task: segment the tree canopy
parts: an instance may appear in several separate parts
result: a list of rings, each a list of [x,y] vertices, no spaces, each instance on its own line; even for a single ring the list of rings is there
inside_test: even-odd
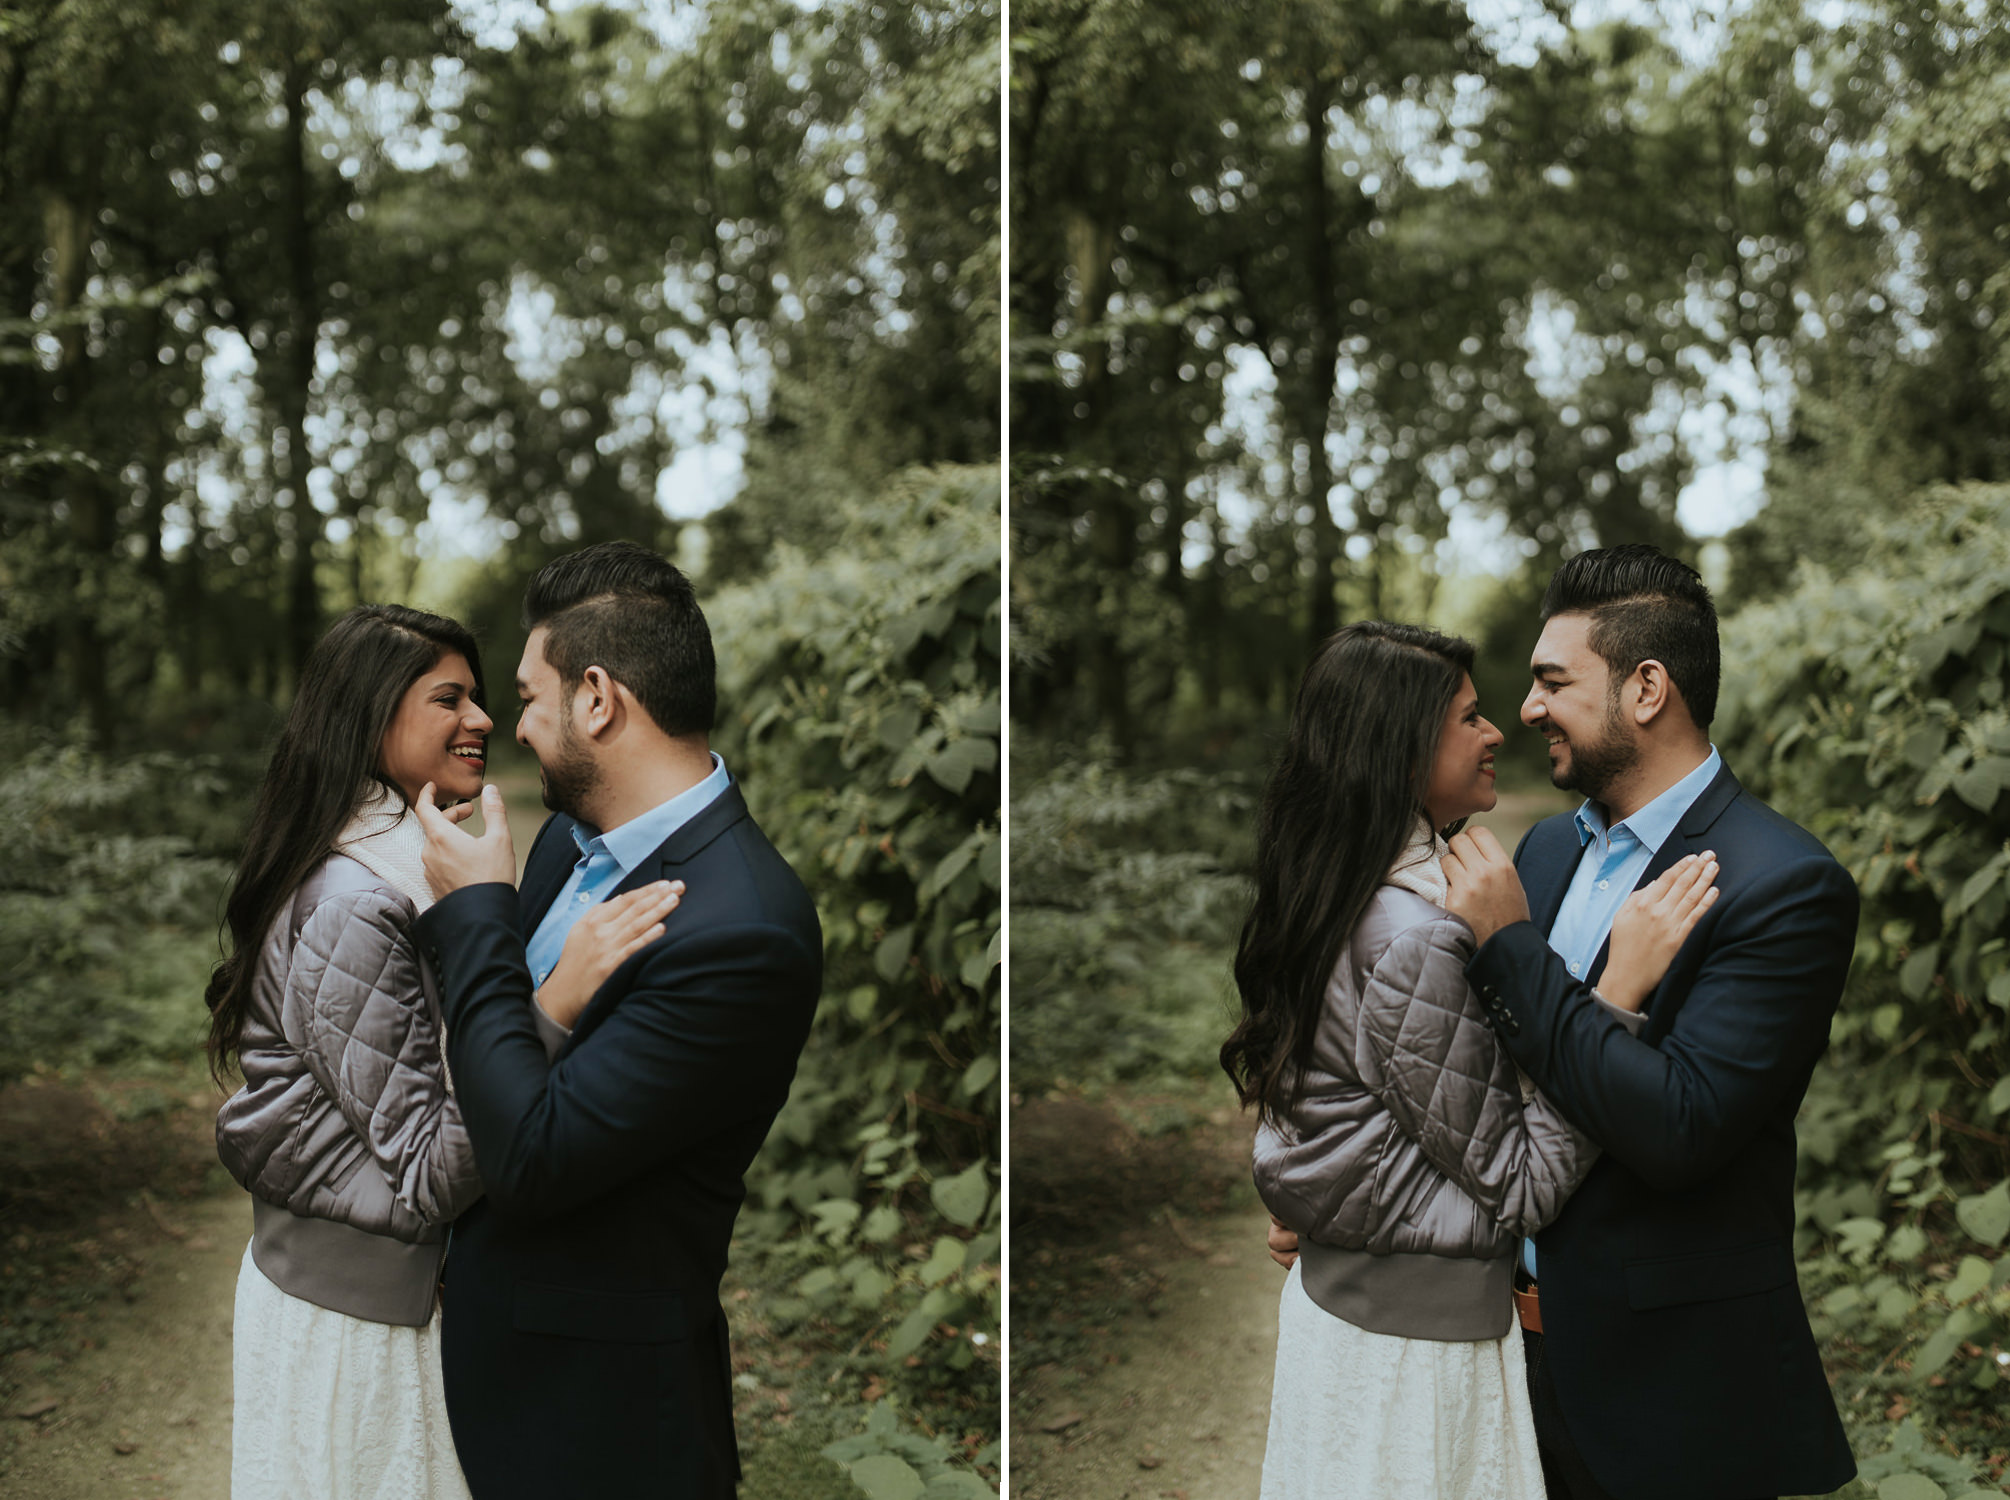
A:
[[[1644,540],[1696,557],[1679,501],[1700,470],[1728,455],[1763,478],[1766,506],[1732,540],[1731,598],[1778,591],[1800,555],[1847,558],[1859,518],[1933,482],[1998,479],[2002,461],[2006,204],[1998,79],[2010,18],[2003,5],[1877,0],[1846,8],[1757,0],[1721,15],[1573,22],[1569,6],[1474,7],[1434,0],[1356,8],[1277,3],[1238,11],[1109,0],[1032,0],[1016,9],[1011,102],[1014,222],[1012,279],[1016,698],[1031,722],[1135,745],[1138,725],[1184,703],[1199,720],[1278,712],[1308,650],[1346,614],[1432,614],[1458,549],[1489,535],[1535,579],[1582,546]]]
[[[556,547],[620,535],[677,548],[681,520],[738,497],[706,526],[708,576],[717,583],[759,572],[775,536],[835,537],[842,505],[913,465],[995,462],[999,211],[995,5],[952,0],[897,7],[726,0],[693,10],[604,3],[512,21],[442,0],[321,1],[256,16],[203,0],[162,13],[113,0],[0,8],[0,676],[9,705],[44,720],[83,716],[101,741],[135,729],[138,704],[221,700],[280,691],[328,616],[359,598],[408,595],[423,551],[451,532],[473,553],[508,544],[503,591]],[[708,494],[701,457],[740,471]]]

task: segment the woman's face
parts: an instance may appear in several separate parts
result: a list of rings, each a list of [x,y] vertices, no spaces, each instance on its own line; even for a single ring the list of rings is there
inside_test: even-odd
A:
[[[1442,829],[1457,820],[1496,806],[1494,751],[1503,738],[1499,730],[1479,714],[1477,695],[1469,675],[1462,679],[1442,729],[1437,753],[1423,801],[1433,829]]]
[[[462,653],[449,652],[416,679],[403,695],[380,750],[380,770],[403,791],[408,801],[415,801],[426,782],[434,783],[440,804],[478,797],[483,783],[486,738],[493,723],[473,698],[473,672]]]

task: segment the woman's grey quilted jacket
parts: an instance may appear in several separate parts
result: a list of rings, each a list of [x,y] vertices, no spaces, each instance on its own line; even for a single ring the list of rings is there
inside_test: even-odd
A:
[[[1284,1119],[1258,1127],[1254,1175],[1264,1203],[1304,1241],[1302,1275],[1308,1293],[1329,1310],[1373,1331],[1428,1338],[1496,1338],[1508,1330],[1512,1257],[1517,1241],[1553,1219],[1595,1159],[1596,1149],[1538,1092],[1525,1103],[1515,1067],[1489,1026],[1463,972],[1475,946],[1468,926],[1419,895],[1387,884],[1377,891],[1330,979],[1302,1092]]]
[[[222,1106],[216,1126],[224,1167],[258,1200],[253,1255],[263,1273],[291,1294],[375,1321],[423,1324],[430,1313],[448,1223],[482,1195],[466,1126],[447,1087],[437,999],[410,933],[415,904],[355,860],[333,854],[313,870],[275,921],[260,949],[239,1054],[245,1085]]]

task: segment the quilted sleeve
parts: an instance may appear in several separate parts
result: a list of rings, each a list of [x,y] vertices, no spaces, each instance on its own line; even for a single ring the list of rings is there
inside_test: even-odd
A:
[[[318,905],[301,928],[284,998],[288,1034],[299,1038],[306,1065],[380,1169],[399,1203],[426,1222],[447,1222],[466,1210],[483,1193],[472,1146],[458,1107],[446,1087],[441,1033],[425,997],[417,952],[409,934],[410,908],[382,891],[361,891],[330,896]]]
[[[1511,1233],[1527,1236],[1550,1222],[1596,1160],[1597,1147],[1538,1092],[1524,1105],[1513,1063],[1492,1032],[1463,972],[1472,947],[1470,931],[1454,919],[1422,923],[1403,932],[1378,959],[1363,987],[1355,1062],[1361,1078],[1430,1161]]]

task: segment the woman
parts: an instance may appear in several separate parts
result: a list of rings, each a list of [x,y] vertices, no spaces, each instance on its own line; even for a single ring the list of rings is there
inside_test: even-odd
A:
[[[1258,827],[1257,894],[1235,960],[1243,1017],[1221,1052],[1244,1103],[1259,1106],[1256,1182],[1277,1220],[1300,1235],[1300,1253],[1284,1289],[1263,1499],[1413,1494],[1448,1500],[1542,1500],[1544,1490],[1510,1295],[1517,1242],[1553,1218],[1592,1163],[1597,1149],[1517,1075],[1463,978],[1472,932],[1444,910],[1443,839],[1495,802],[1493,752],[1502,735],[1478,713],[1470,644],[1416,627],[1364,621],[1337,632],[1305,672],[1284,751],[1266,790]],[[1714,862],[1688,859],[1629,902],[1616,923],[1600,994],[1618,1013],[1634,1013],[1714,894]]]
[[[448,1430],[438,1357],[438,1286],[448,1223],[482,1193],[473,1150],[450,1091],[434,984],[411,937],[411,923],[433,900],[420,861],[425,840],[409,808],[428,781],[444,802],[480,794],[489,730],[477,646],[461,624],[420,611],[378,604],[343,615],[311,653],[257,800],[226,912],[231,948],[209,983],[211,1070],[241,1069],[245,1085],[222,1105],[216,1130],[223,1164],[254,1196],[254,1234],[240,1269],[234,1331],[234,1500],[433,1500],[467,1496]],[[537,1001],[567,1020],[625,956],[658,935],[678,892],[660,883],[606,904],[603,920],[577,926]]]

